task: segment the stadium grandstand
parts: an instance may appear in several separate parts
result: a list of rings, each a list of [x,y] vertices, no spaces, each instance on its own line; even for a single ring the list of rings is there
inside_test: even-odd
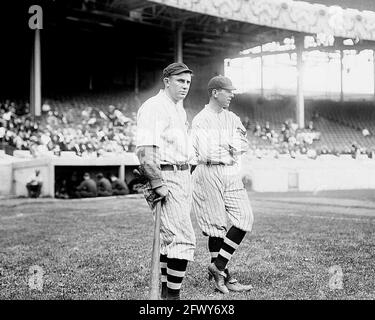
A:
[[[236,8],[231,1],[154,1],[138,0],[126,1],[82,0],[78,1],[46,0],[30,2],[24,1],[4,8],[9,13],[2,23],[8,28],[1,28],[1,40],[7,50],[3,50],[0,101],[0,154],[5,166],[15,158],[27,161],[75,155],[63,167],[75,167],[83,158],[98,159],[134,152],[135,138],[136,114],[140,104],[161,88],[161,70],[168,62],[184,60],[195,72],[190,93],[184,104],[190,121],[207,101],[206,86],[208,78],[218,74],[230,75],[239,90],[230,108],[241,117],[247,129],[251,148],[248,157],[258,159],[287,157],[291,159],[316,159],[323,155],[357,157],[375,159],[375,81],[374,44],[375,6],[373,1],[338,1],[334,0],[300,1],[236,1]],[[33,4],[42,9],[42,19],[34,30],[28,23],[35,11],[28,11]],[[365,68],[366,72],[350,78],[350,73],[363,68],[355,57],[366,51]],[[123,167],[117,173],[129,183],[134,177]],[[52,179],[61,176],[56,165],[54,174],[45,174]],[[15,194],[18,187],[12,186],[2,194]],[[17,163],[8,177],[18,176],[13,171],[23,166]],[[330,70],[320,78],[321,70]],[[54,196],[56,192],[52,191],[45,195]],[[309,13],[316,19],[308,19]],[[134,162],[123,166],[135,166]],[[59,185],[55,180],[51,185]]]

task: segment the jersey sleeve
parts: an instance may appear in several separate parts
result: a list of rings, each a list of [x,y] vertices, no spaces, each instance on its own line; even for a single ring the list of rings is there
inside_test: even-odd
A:
[[[190,140],[193,151],[193,156],[190,163],[197,164],[199,152],[198,151],[198,131],[197,121],[194,120],[196,119],[193,119],[190,134]]]
[[[233,153],[236,154],[242,154],[248,151],[250,146],[247,137],[247,131],[243,125],[239,117],[233,114],[234,116],[234,124],[232,140],[230,144],[230,145],[233,149]]]

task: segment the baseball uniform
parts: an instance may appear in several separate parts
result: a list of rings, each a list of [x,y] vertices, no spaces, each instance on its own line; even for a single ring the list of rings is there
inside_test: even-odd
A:
[[[231,224],[244,231],[251,231],[253,220],[251,205],[241,179],[240,172],[240,157],[231,154],[230,149],[224,146],[229,145],[236,149],[247,150],[247,141],[242,141],[242,136],[246,131],[239,118],[232,112],[224,109],[220,112],[213,111],[206,105],[204,109],[196,115],[192,123],[192,140],[196,155],[197,166],[192,175],[194,188],[193,195],[193,211],[196,215],[200,227],[203,233],[208,236],[224,238],[227,231],[227,217]]]
[[[186,114],[181,103],[175,105],[167,96],[162,89],[158,94],[145,102],[138,111],[137,122],[137,146],[148,145],[154,145],[159,147],[160,161],[161,166],[171,164],[169,165],[187,164],[191,157],[191,143],[189,147],[189,139],[186,126]],[[184,259],[192,261],[195,247],[195,236],[190,217],[191,205],[191,178],[189,170],[175,170],[161,170],[162,177],[170,192],[168,200],[162,205],[161,216],[161,253],[167,255],[172,258]]]
[[[171,299],[178,299],[182,281],[184,277],[188,261],[192,261],[194,256],[195,242],[195,236],[190,217],[192,194],[192,188],[189,162],[192,156],[192,146],[187,131],[187,117],[181,101],[186,95],[190,86],[191,76],[191,70],[181,63],[173,63],[163,70],[163,79],[165,88],[156,95],[147,100],[139,109],[137,117],[137,154],[143,167],[148,173],[150,187],[144,190],[146,199],[155,215],[155,206],[150,200],[150,195],[156,194],[159,188],[164,188],[168,190],[168,194],[161,206],[161,226],[160,233],[161,237],[160,260],[161,264],[162,296]],[[149,155],[145,154],[148,149]]]
[[[217,75],[208,82],[209,103],[194,118],[192,124],[192,141],[195,152],[195,160],[197,166],[192,175],[193,185],[193,200],[192,209],[196,216],[199,225],[204,235],[209,236],[208,245],[211,256],[211,263],[208,268],[209,275],[215,279],[216,289],[223,293],[227,293],[231,290],[236,291],[248,291],[252,286],[244,286],[231,276],[226,266],[247,232],[252,230],[253,216],[251,205],[240,175],[240,156],[248,150],[249,146],[246,136],[246,130],[237,115],[227,109],[232,98],[234,88],[229,78]],[[228,230],[228,219],[231,225]]]

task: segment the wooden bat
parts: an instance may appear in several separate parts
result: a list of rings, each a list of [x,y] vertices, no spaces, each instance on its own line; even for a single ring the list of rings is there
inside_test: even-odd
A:
[[[159,300],[159,288],[160,266],[160,231],[161,209],[161,202],[164,197],[160,197],[153,200],[154,204],[155,204],[156,210],[154,222],[154,231],[152,253],[151,270],[150,293],[150,300]],[[147,183],[147,178],[141,174],[140,170],[136,169],[132,171],[143,183]]]
[[[156,209],[154,225],[154,230],[153,245],[152,252],[151,273],[150,296],[150,300],[159,300],[159,286],[160,264],[160,231],[161,209],[161,201],[156,199]]]

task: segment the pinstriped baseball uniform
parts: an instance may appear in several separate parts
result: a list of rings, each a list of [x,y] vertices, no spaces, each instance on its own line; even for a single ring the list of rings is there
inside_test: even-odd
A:
[[[239,118],[234,113],[224,109],[218,112],[207,106],[194,117],[192,124],[192,141],[195,152],[197,166],[192,175],[193,185],[193,200],[192,209],[196,216],[203,234],[213,237],[224,238],[226,234],[228,218],[233,226],[244,231],[251,231],[253,222],[252,208],[246,191],[243,185],[240,174],[240,158],[234,151],[247,152],[248,144],[246,138],[246,131]]]
[[[161,164],[179,164],[188,163],[192,155],[192,146],[187,131],[187,120],[186,113],[181,103],[175,104],[166,94],[163,89],[157,95],[147,100],[141,107],[138,112],[137,119],[137,146],[143,146],[154,145],[159,147],[160,161]],[[161,171],[163,183],[168,188],[169,192],[167,200],[162,204],[161,215],[161,254],[166,255],[170,258],[183,259],[192,261],[195,247],[195,236],[190,217],[191,207],[191,193],[192,191],[190,170],[176,170],[172,171]],[[155,214],[153,206],[149,206],[153,208],[153,213]]]

